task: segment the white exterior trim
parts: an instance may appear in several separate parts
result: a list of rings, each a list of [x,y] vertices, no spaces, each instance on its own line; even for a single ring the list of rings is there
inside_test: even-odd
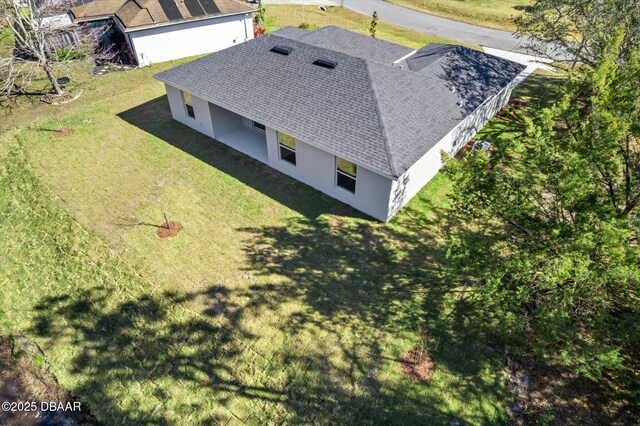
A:
[[[405,55],[402,57],[393,62],[393,65],[397,64],[402,61],[413,55],[417,52],[417,49],[414,50],[406,55]]]

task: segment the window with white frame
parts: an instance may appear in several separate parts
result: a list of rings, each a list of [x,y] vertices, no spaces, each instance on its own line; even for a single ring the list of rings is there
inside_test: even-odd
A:
[[[191,94],[186,92],[182,92],[183,99],[186,111],[186,113],[188,117],[195,118],[195,112],[193,106],[192,98]]]
[[[356,187],[357,165],[340,157],[336,157],[336,185],[350,192],[355,193]]]
[[[296,141],[293,137],[283,133],[278,132],[278,139],[279,147],[280,159],[288,162],[296,166]]]

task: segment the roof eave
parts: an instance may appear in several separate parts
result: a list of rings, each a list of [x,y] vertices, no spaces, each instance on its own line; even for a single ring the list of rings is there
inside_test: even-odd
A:
[[[196,22],[220,18],[238,15],[251,14],[257,12],[257,10],[250,10],[246,11],[236,12],[224,14],[211,15],[207,15],[203,17],[190,18],[173,21],[169,21],[141,26],[127,27],[123,24],[123,30],[128,33],[138,31],[154,28],[164,27],[192,22]]]
[[[329,151],[324,147],[320,147],[316,144],[308,142],[304,138],[300,138],[300,140],[316,148],[335,156],[338,156],[352,162],[358,166],[366,169],[391,180],[397,180],[399,176],[391,174],[373,166],[365,164],[358,160],[342,154]],[[173,81],[168,81],[161,76],[165,71],[152,75],[157,80],[184,92],[189,92],[189,90],[179,84],[177,84]],[[249,119],[254,119],[245,113],[228,108],[218,103],[200,96],[193,92],[192,95],[196,96],[206,101],[219,106]],[[261,123],[269,127],[278,131],[279,129],[262,120]],[[289,133],[288,129],[280,129],[281,131]],[[293,133],[290,135],[298,139]]]
[[[70,17],[71,16],[74,23],[79,23],[96,21],[109,19],[116,15],[114,14],[106,14],[93,16],[83,17],[76,17],[71,10],[69,13]]]

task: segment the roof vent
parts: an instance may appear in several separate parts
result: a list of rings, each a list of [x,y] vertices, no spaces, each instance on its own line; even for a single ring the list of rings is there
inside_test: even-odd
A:
[[[292,51],[293,49],[289,47],[281,45],[274,45],[270,50],[271,52],[275,52],[284,55],[289,55]]]
[[[460,107],[463,107],[465,103],[464,100],[458,100],[456,104]]]
[[[326,68],[333,69],[337,66],[337,62],[329,59],[323,58],[319,58],[312,63],[315,65],[320,66]]]
[[[453,93],[457,92],[456,91],[456,87],[452,85],[452,86],[449,87],[449,90]]]

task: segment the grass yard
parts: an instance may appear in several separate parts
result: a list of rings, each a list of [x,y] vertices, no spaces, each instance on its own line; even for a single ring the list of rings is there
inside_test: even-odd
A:
[[[171,121],[161,85],[146,78],[138,90],[97,102],[93,108],[63,116],[62,125],[74,128],[73,135],[59,140],[52,136],[53,121],[43,121],[33,128],[15,132],[3,143],[11,148],[3,160],[3,214],[11,231],[3,233],[3,247],[9,247],[3,289],[4,332],[22,330],[42,344],[60,382],[89,404],[96,416],[106,422],[199,423],[234,420],[249,423],[334,420],[341,422],[448,422],[458,418],[472,424],[503,421],[508,393],[502,374],[502,351],[494,343],[489,320],[477,321],[482,314],[471,307],[458,277],[451,275],[433,216],[446,200],[447,181],[436,180],[393,225],[385,227],[316,192]],[[403,377],[397,358],[416,344],[415,328],[424,325],[439,347],[432,352],[439,369],[427,386]],[[174,240],[157,239],[153,225],[161,223],[165,212],[186,227]],[[56,209],[61,205],[78,223]]]
[[[0,24],[0,55],[5,55],[13,48],[14,42],[14,38],[12,33],[6,28]]]
[[[103,81],[89,75],[92,65],[85,62],[81,62],[70,67],[68,76],[72,78],[71,88],[82,89],[84,94],[79,100],[62,108],[44,105],[37,96],[15,98],[10,102],[0,105],[0,132],[5,132],[19,125],[26,125],[36,120],[51,118],[64,111],[81,110],[92,104],[96,98],[109,98],[120,91],[124,92],[135,89],[140,82],[136,79],[119,79],[123,75],[107,76],[106,84],[96,84]],[[369,18],[344,8],[333,7],[324,12],[317,7],[307,6],[305,10],[305,18],[307,23],[313,26],[322,26],[333,25],[368,35]],[[407,29],[380,21],[378,28],[378,37],[412,47],[418,48],[432,42],[460,44],[456,42]],[[299,26],[303,21],[300,6],[268,5],[266,24],[268,32],[286,26]],[[158,67],[148,67],[135,72],[148,77],[160,71]],[[34,90],[45,88],[48,84],[47,78],[42,77],[34,83]],[[184,59],[161,65],[163,67],[174,66],[190,59]],[[11,44],[10,37],[5,33],[5,47]],[[113,85],[112,79],[118,80],[119,84]],[[0,41],[0,50],[3,45]]]
[[[460,268],[447,258],[450,245],[444,237],[452,232],[470,243],[468,251],[486,250],[492,241],[489,230],[470,230],[445,214],[450,183],[439,174],[389,225],[379,224],[326,196],[216,142],[172,120],[162,84],[151,75],[176,64],[171,63],[93,78],[79,68],[76,79],[86,92],[77,102],[56,108],[18,103],[0,146],[0,209],[4,224],[0,242],[4,250],[0,273],[0,334],[22,332],[35,339],[45,351],[54,375],[105,424],[267,424],[297,423],[382,424],[504,424],[511,393],[504,375],[504,346],[495,332],[491,315],[476,306],[467,286],[474,270]],[[397,358],[421,342],[427,347],[438,368],[428,383],[413,382],[403,375]],[[174,239],[159,239],[154,232],[165,216],[182,223],[185,229]],[[408,45],[422,45],[424,40],[381,24],[378,33]],[[285,7],[268,6],[272,26],[297,23]],[[332,23],[350,28],[361,24],[348,12],[333,10]],[[54,137],[59,126],[74,129],[68,137]],[[522,97],[536,85],[522,85]]]
[[[510,31],[515,31],[516,27],[512,20],[517,16],[520,15],[527,6],[531,4],[531,0],[384,0],[391,3],[408,8],[454,20],[487,27]]]

